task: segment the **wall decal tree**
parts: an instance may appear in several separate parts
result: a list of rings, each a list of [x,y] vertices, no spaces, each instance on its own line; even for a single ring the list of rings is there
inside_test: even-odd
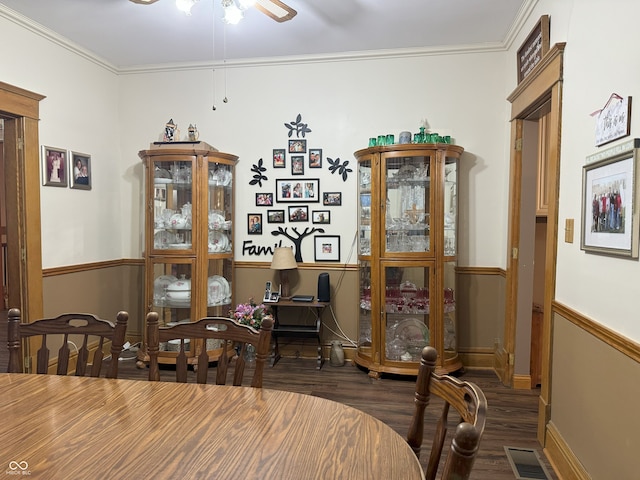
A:
[[[292,241],[295,247],[295,258],[296,262],[302,262],[301,245],[302,240],[308,236],[316,232],[321,233],[325,232],[323,228],[313,227],[306,227],[303,232],[299,232],[297,228],[293,227],[292,230],[296,237],[295,237],[287,232],[287,227],[280,227],[270,233],[274,236],[278,236],[280,235],[284,236]]]

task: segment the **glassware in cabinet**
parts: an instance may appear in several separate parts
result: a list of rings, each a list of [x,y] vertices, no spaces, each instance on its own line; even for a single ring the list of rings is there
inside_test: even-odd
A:
[[[429,252],[431,248],[430,239],[431,198],[430,191],[432,159],[430,155],[397,156],[390,154],[383,157],[385,169],[381,179],[385,186],[385,252],[393,255],[403,252]]]
[[[192,216],[193,188],[191,180],[193,165],[191,160],[157,160],[153,159],[151,168],[153,173],[153,196],[151,200],[153,207],[151,212],[154,231],[152,248],[156,250],[187,250],[192,248]]]
[[[152,144],[150,149],[138,152],[145,166],[147,206],[145,218],[145,291],[146,311],[158,311],[162,325],[178,322],[193,321],[206,316],[227,316],[233,302],[232,284],[234,271],[233,247],[234,179],[237,157],[217,150],[204,142]],[[190,343],[189,359],[196,357],[205,347],[211,361],[217,360],[222,353],[216,345],[200,345],[194,341]],[[170,349],[160,351],[159,359],[160,363],[175,363],[175,353]],[[137,356],[141,367],[148,359],[145,340]]]
[[[436,367],[438,372],[451,372],[463,368],[457,350],[457,328],[455,302],[455,272],[457,248],[457,197],[458,163],[463,150],[460,146],[437,143],[377,146],[355,152],[359,175],[358,245],[360,274],[358,330],[359,334],[355,362],[368,369],[372,378],[387,373],[416,375],[421,349],[428,344],[437,348],[439,354]],[[374,206],[369,213],[365,208],[367,204]]]

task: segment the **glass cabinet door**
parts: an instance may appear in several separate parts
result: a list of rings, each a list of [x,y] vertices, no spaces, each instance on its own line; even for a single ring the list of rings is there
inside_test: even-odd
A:
[[[192,246],[192,230],[193,188],[192,177],[193,161],[153,161],[153,221],[154,229],[153,250],[190,250]]]
[[[193,277],[193,262],[188,259],[179,259],[154,259],[151,263],[151,275],[153,279],[153,297],[151,310],[156,311],[159,315],[159,322],[162,327],[177,322],[190,321],[193,301],[191,285]]]
[[[207,180],[208,184],[208,210],[207,214],[208,228],[208,253],[228,253],[232,251],[232,226],[233,206],[232,202],[233,198],[232,189],[233,182],[232,173],[232,165],[210,162],[208,165]]]
[[[457,158],[445,157],[445,176],[443,197],[444,209],[444,256],[455,256],[457,253],[457,239],[456,235],[457,229],[457,210],[458,206],[457,197],[458,165]]]
[[[463,366],[457,351],[458,334],[456,314],[457,212],[458,163],[464,150],[461,146],[439,143],[376,146],[357,151],[359,196],[358,213],[359,309],[358,322],[358,347],[353,361],[369,370],[369,375],[377,379],[382,373],[417,375],[422,348],[428,344],[437,349],[436,371],[440,373],[458,370]]]
[[[371,159],[363,160],[358,164],[359,178],[360,185],[359,190],[360,194],[358,211],[359,251],[359,255],[370,255],[372,246],[372,233],[371,229],[372,221],[372,192],[371,188],[372,176],[372,172]]]
[[[443,347],[444,355],[444,362],[455,360],[458,354],[457,349],[457,323],[456,314],[455,285],[456,281],[455,276],[456,261],[444,262],[444,280],[443,335],[444,343]]]
[[[359,294],[360,302],[358,326],[359,324],[358,355],[371,361],[374,350],[372,347],[373,338],[372,337],[372,326],[374,322],[372,320],[372,292],[371,269],[371,265],[370,261],[364,260],[359,261]]]
[[[207,293],[207,316],[228,316],[229,310],[231,306],[233,296],[232,287],[232,274],[233,264],[231,258],[226,258],[218,259],[210,258],[208,262]]]
[[[384,246],[384,254],[391,253],[395,254],[407,252],[431,252],[430,229],[431,207],[430,190],[431,182],[432,158],[428,156],[385,156],[384,161],[384,171],[381,179],[385,182],[385,216],[384,223],[386,230]]]
[[[430,343],[430,331],[429,316],[430,312],[429,295],[433,268],[427,264],[418,265],[394,264],[385,262],[383,266],[383,274],[385,289],[384,296],[385,300],[384,309],[384,328],[381,332],[385,363],[402,362],[419,362],[422,349]]]

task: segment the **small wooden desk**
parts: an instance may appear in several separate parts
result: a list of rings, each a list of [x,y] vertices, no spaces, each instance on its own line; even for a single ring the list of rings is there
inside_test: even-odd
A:
[[[239,387],[29,374],[0,374],[0,455],[5,469],[30,472],[30,478],[54,479],[141,478],[172,479],[311,479],[388,480],[394,478],[406,480],[425,477],[416,457],[404,439],[388,426],[371,416],[351,407],[321,398],[289,392]]]
[[[272,368],[276,364],[281,357],[279,351],[278,337],[316,338],[318,343],[317,352],[317,369],[320,370],[324,362],[324,358],[322,354],[321,335],[321,328],[322,324],[321,317],[324,309],[330,305],[330,302],[322,302],[316,300],[309,302],[286,300],[281,299],[277,302],[268,304],[273,312],[274,320],[274,325],[272,333],[272,337],[274,340],[274,348],[271,363]],[[314,325],[284,324],[280,323],[278,311],[283,308],[287,309],[296,308],[308,308],[315,316],[315,321]]]

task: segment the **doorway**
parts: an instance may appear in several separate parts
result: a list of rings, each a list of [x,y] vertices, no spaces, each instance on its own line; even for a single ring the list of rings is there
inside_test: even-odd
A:
[[[2,146],[3,168],[2,182],[5,196],[6,240],[7,303],[9,307],[17,307],[21,309],[22,321],[43,317],[40,203],[40,173],[38,125],[39,117],[39,103],[44,96],[4,83],[0,81],[0,117],[3,121],[3,139]]]
[[[551,333],[553,326],[552,304],[554,299],[558,229],[558,182],[560,162],[563,53],[566,44],[560,43],[553,46],[536,67],[518,86],[508,98],[511,103],[511,144],[508,247],[506,288],[504,347],[495,357],[503,383],[513,386],[519,372],[530,372],[529,358],[531,338],[532,302],[526,303],[521,299],[532,294],[532,284],[524,281],[528,276],[523,274],[520,256],[521,252],[531,252],[531,247],[520,250],[526,243],[522,227],[525,220],[521,207],[523,192],[523,171],[525,158],[525,149],[529,144],[531,135],[527,135],[532,122],[545,123],[546,135],[546,160],[544,181],[540,183],[547,199],[544,245],[543,297],[541,330],[539,351],[541,362],[540,390],[538,420],[538,439],[541,445],[545,446],[546,426],[550,418],[552,381],[551,374]],[[548,110],[544,120],[536,119],[536,112],[543,112]],[[540,139],[535,136],[536,149]],[[520,353],[525,358],[517,358]]]

